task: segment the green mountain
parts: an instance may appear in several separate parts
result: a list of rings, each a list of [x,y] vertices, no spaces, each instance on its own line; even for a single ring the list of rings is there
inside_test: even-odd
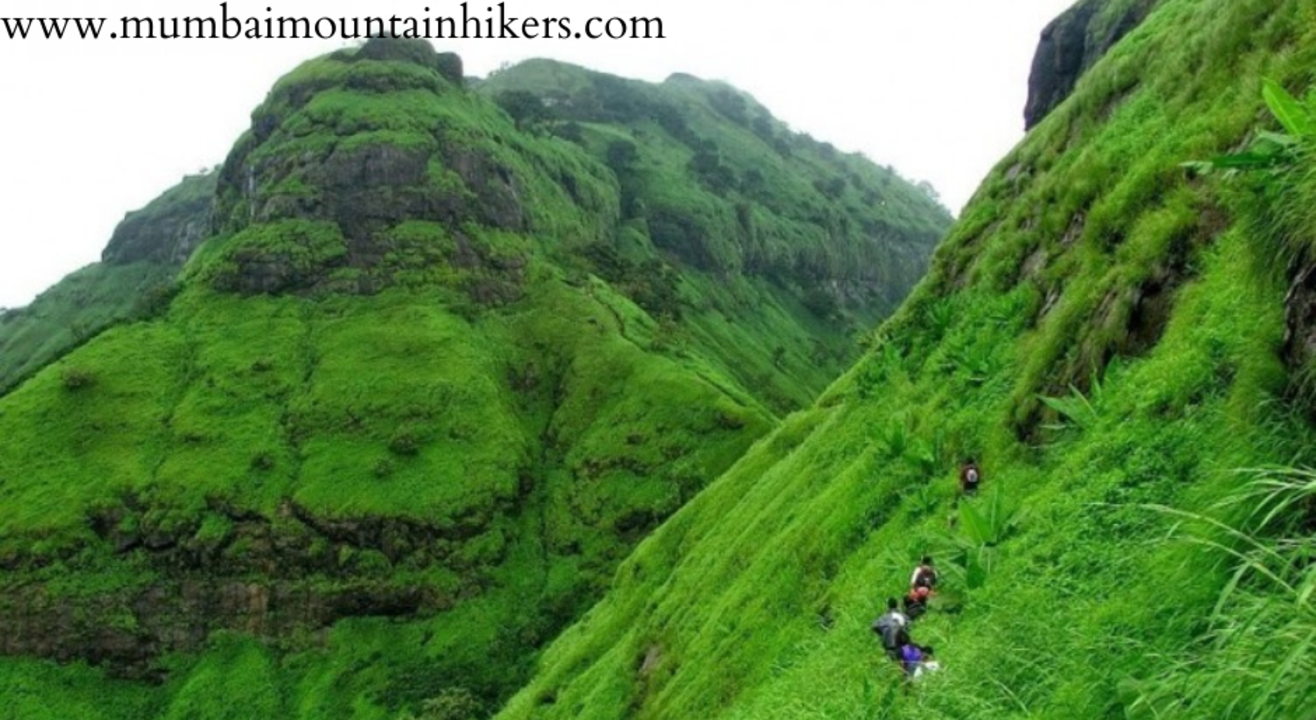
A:
[[[1316,490],[1309,467],[1316,461],[1312,384],[1316,345],[1315,198],[1316,96],[1306,95],[1316,68],[1316,24],[1311,3],[1294,0],[1162,0],[1116,43],[1075,64],[1073,92],[1035,105],[1048,109],[1028,137],[991,172],[935,257],[930,276],[875,336],[872,350],[812,407],[793,415],[639,546],[621,567],[606,598],[550,646],[529,684],[498,718],[1308,718],[1316,704],[1316,579],[1311,558]],[[913,565],[925,551],[935,557],[945,579],[931,614],[914,627],[914,639],[933,646],[944,670],[908,686],[868,629],[889,596],[903,593]],[[983,467],[983,495],[957,504],[956,466],[971,456]],[[1131,2],[1086,2],[1066,17],[1113,18]],[[1202,176],[1181,165],[1192,160],[1234,170]]]
[[[945,210],[892,172],[785,129],[754,101],[724,85],[682,77],[656,87],[560,65],[531,63],[467,88],[459,59],[414,41],[376,40],[303,64],[275,86],[217,174],[166,194],[162,208],[204,195],[194,209],[209,217],[198,248],[176,212],[148,214],[107,251],[106,263],[185,263],[147,314],[132,314],[33,372],[53,352],[27,360],[26,379],[0,400],[0,653],[7,714],[14,717],[394,717],[423,708],[484,717],[527,680],[538,650],[599,597],[631,548],[795,410],[810,403],[859,353],[855,335],[889,312],[918,280],[950,219]],[[72,315],[111,304],[93,296],[60,301]]]
[[[0,396],[47,364],[116,323],[146,317],[160,309],[174,289],[173,279],[208,232],[210,205],[217,181],[213,173],[188,177],[138,212],[130,213],[116,229],[101,261],[76,271],[37,298],[30,306],[0,313]]]

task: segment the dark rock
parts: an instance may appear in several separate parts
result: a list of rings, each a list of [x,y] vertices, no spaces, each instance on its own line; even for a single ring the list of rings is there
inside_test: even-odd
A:
[[[410,62],[433,69],[450,82],[460,87],[464,84],[464,67],[460,56],[454,53],[437,53],[428,41],[416,39],[390,38],[374,38],[367,41],[355,55],[355,59],[364,59],[380,61]]]
[[[455,53],[447,52],[443,53],[438,53],[436,57],[436,67],[442,76],[454,84],[459,86],[463,86],[465,82],[464,65],[460,56]]]
[[[284,127],[317,93],[338,89],[335,82],[346,82],[353,90],[372,96],[404,91],[433,93],[436,104],[454,88],[430,75],[428,83],[405,73],[358,73],[334,82],[332,74],[279,86],[253,116],[253,128],[229,155],[217,192],[215,233],[237,235],[256,226],[290,220],[308,220],[335,225],[345,245],[317,255],[297,236],[228,247],[226,264],[218,267],[210,282],[216,289],[247,294],[268,294],[326,292],[374,293],[390,284],[398,248],[391,230],[410,220],[440,223],[455,234],[471,223],[513,232],[525,232],[530,224],[517,175],[487,149],[472,147],[468,138],[439,125],[400,142],[365,127],[350,128],[326,122],[310,131],[328,141],[309,149],[297,139],[309,132],[305,126]],[[483,305],[502,304],[519,298],[524,264],[461,247],[452,264],[472,273],[462,281],[465,290]],[[435,54],[427,42],[376,38],[355,52],[342,51],[319,61],[325,63],[408,62],[461,78],[461,60],[455,56]],[[445,260],[439,248],[409,248],[411,262],[437,263]],[[374,83],[367,87],[351,86],[353,82]]]
[[[1290,368],[1298,369],[1310,366],[1316,359],[1316,263],[1309,263],[1296,274],[1285,302],[1286,324],[1286,332],[1283,348],[1284,359]]]
[[[1160,0],[1083,0],[1063,14],[1044,29],[1033,62],[1029,85],[1029,96],[1025,112],[1026,129],[1034,127],[1071,94],[1079,79],[1117,43],[1143,21]]]
[[[67,662],[81,659],[108,668],[116,676],[155,681],[163,679],[153,662],[163,653],[198,651],[213,631],[232,630],[277,640],[324,630],[342,618],[366,616],[393,617],[448,610],[460,599],[430,587],[391,583],[384,578],[365,579],[353,568],[336,562],[341,553],[385,556],[390,563],[440,564],[463,576],[461,593],[475,595],[489,583],[482,565],[453,556],[463,541],[484,533],[493,521],[493,510],[473,511],[444,529],[408,518],[324,518],[287,501],[281,507],[278,522],[216,500],[209,507],[234,522],[226,552],[200,552],[192,536],[197,527],[143,530],[144,541],[119,529],[151,515],[151,504],[127,495],[120,506],[96,512],[87,522],[101,542],[110,543],[121,553],[131,553],[129,561],[153,568],[157,577],[144,585],[78,597],[56,596],[41,582],[22,581],[19,574],[0,579],[0,655],[36,656]],[[46,566],[55,559],[30,557],[13,565],[16,573]]]
[[[108,264],[123,264],[148,261],[180,268],[205,238],[210,228],[213,197],[218,175],[213,172],[185,178],[183,182],[141,210],[128,214],[116,229],[101,257]]]

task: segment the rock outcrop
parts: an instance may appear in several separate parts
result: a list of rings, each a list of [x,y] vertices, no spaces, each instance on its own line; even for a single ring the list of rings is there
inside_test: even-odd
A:
[[[1284,351],[1285,360],[1291,368],[1298,369],[1305,367],[1316,361],[1316,263],[1309,263],[1296,274],[1286,301],[1286,333]]]
[[[120,506],[100,511],[88,521],[106,551],[143,569],[152,582],[128,584],[95,597],[73,598],[62,595],[53,582],[34,582],[0,589],[0,655],[27,655],[66,661],[81,658],[112,668],[117,675],[142,679],[156,677],[151,663],[163,653],[199,651],[213,630],[234,630],[274,640],[316,632],[346,617],[411,615],[450,609],[460,598],[459,594],[392,580],[388,575],[394,567],[440,563],[462,579],[462,593],[473,594],[489,583],[487,571],[456,553],[461,543],[485,532],[488,518],[473,515],[451,529],[399,518],[327,519],[286,501],[274,519],[212,501],[206,525],[197,520],[170,527],[158,523],[160,509],[128,495]],[[5,572],[40,573],[54,564],[78,561],[50,556],[5,554],[0,559]]]
[[[218,172],[209,172],[186,178],[178,185],[140,210],[128,214],[116,229],[102,256],[102,261],[108,264],[121,265],[146,261],[180,268],[207,236],[211,220],[211,211]]]
[[[28,307],[0,314],[0,396],[5,394],[38,370],[111,326],[155,313],[167,304],[177,273],[209,234],[218,171],[189,176],[141,209],[128,214],[115,230],[102,255],[103,260],[71,273],[32,302]]]
[[[389,258],[400,250],[395,231],[409,221],[433,222],[460,236],[465,223],[518,234],[531,229],[524,186],[528,180],[497,155],[501,147],[470,136],[470,128],[453,126],[435,110],[464,91],[461,62],[455,55],[437,53],[425,42],[375,38],[356,51],[342,51],[316,61],[278,85],[253,115],[252,129],[229,156],[219,182],[215,229],[239,235],[226,251],[232,263],[211,283],[219,289],[251,294],[328,290],[371,294],[390,284]],[[319,241],[306,239],[306,222],[322,230]]]
[[[1083,0],[1044,28],[1033,62],[1029,85],[1029,96],[1025,112],[1026,129],[1032,129],[1069,96],[1080,78],[1121,39],[1140,24],[1160,0]]]

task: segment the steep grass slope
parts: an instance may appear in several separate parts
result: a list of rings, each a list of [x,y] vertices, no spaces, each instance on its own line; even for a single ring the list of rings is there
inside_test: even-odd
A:
[[[56,358],[116,323],[148,316],[168,300],[174,277],[207,232],[216,176],[212,173],[188,177],[141,210],[129,214],[115,231],[101,261],[74,272],[38,297],[30,306],[0,313],[0,395],[6,392]]]
[[[495,102],[464,87],[459,60],[420,43],[378,40],[305,63],[277,84],[224,164],[214,196],[212,232],[178,277],[178,291],[154,318],[112,327],[0,398],[0,647],[5,654],[90,663],[96,670],[11,659],[0,664],[0,681],[22,689],[9,710],[23,718],[63,712],[42,702],[55,692],[91,717],[392,717],[430,700],[485,714],[520,685],[538,649],[593,601],[633,545],[776,425],[779,411],[809,401],[843,362],[851,328],[874,314],[914,283],[947,217],[926,198],[908,225],[894,218],[882,233],[820,231],[811,216],[783,210],[779,254],[863,255],[874,267],[814,293],[818,277],[787,261],[764,273],[737,264],[704,266],[693,258],[743,250],[752,235],[702,226],[691,208],[627,212],[619,174],[578,143],[516,123]],[[815,208],[857,229],[881,213],[837,197]],[[798,162],[764,170],[765,179],[834,167],[813,149]],[[660,248],[661,220],[689,227],[684,255]],[[668,139],[635,140],[642,162],[664,163]],[[670,173],[666,193],[703,197]],[[851,159],[859,183],[885,174]],[[916,189],[892,179],[892,197],[921,197]],[[700,131],[737,137],[705,118]]]
[[[1179,165],[1237,147],[1257,128],[1275,130],[1262,110],[1262,77],[1272,77],[1297,92],[1311,84],[1316,63],[1313,5],[1289,0],[1165,0],[1081,79],[1074,91],[992,172],[937,255],[929,279],[874,338],[872,351],[812,408],[794,415],[644,542],[620,568],[608,596],[547,650],[531,683],[498,716],[504,718],[937,718],[1308,717],[1315,699],[1311,595],[1311,501],[1298,501],[1253,529],[1255,543],[1211,524],[1244,522],[1252,505],[1220,505],[1250,493],[1247,468],[1316,462],[1309,384],[1313,330],[1311,171],[1261,181],[1196,179]],[[934,612],[914,629],[915,638],[936,648],[945,671],[907,689],[867,627],[888,596],[900,594],[914,562],[929,551],[947,576]],[[966,457],[977,457],[985,471],[985,495],[955,508],[955,466]]]

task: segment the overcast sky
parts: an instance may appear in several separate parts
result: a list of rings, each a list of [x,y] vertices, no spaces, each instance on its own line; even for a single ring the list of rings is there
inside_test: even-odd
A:
[[[667,41],[477,40],[438,43],[463,55],[468,74],[483,76],[503,63],[548,56],[616,74],[658,81],[677,71],[729,82],[751,93],[795,129],[894,167],[909,179],[932,181],[952,210],[958,211],[991,166],[1021,138],[1028,72],[1040,30],[1074,0],[817,0],[813,2],[681,0],[508,0],[509,15],[570,16],[579,24],[592,16],[663,17]],[[274,81],[304,59],[345,45],[343,41],[12,41],[0,38],[0,307],[21,306],[69,272],[96,260],[118,221],[188,174],[221,162]],[[0,17],[116,15],[141,16],[218,15],[220,0],[2,0]],[[229,0],[230,14],[332,15],[448,15],[460,12],[459,3],[448,0],[381,1],[303,0]]]

